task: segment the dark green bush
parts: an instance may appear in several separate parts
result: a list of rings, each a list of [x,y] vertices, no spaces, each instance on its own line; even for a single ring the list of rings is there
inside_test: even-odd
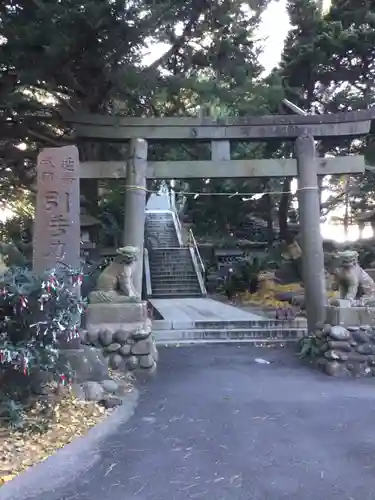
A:
[[[36,276],[28,268],[11,267],[0,279],[0,420],[20,426],[24,412],[33,402],[35,394],[43,394],[45,385],[50,382],[65,383],[70,379],[69,366],[62,366],[59,361],[59,347],[78,337],[81,315],[84,305],[81,300],[76,287],[82,280],[81,272],[64,266],[59,267],[43,276]]]

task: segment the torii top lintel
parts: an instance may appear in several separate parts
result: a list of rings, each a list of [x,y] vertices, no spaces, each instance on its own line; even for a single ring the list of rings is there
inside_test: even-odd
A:
[[[288,139],[293,140],[304,132],[308,132],[317,139],[327,137],[350,136],[354,137],[368,134],[375,119],[375,107],[368,110],[353,111],[330,114],[301,116],[297,115],[272,115],[226,118],[173,117],[159,118],[143,118],[108,115],[86,114],[64,115],[65,121],[73,126],[77,137],[113,141],[124,141],[134,138],[139,138],[161,140],[221,140],[240,139],[247,140],[264,140],[273,138]]]

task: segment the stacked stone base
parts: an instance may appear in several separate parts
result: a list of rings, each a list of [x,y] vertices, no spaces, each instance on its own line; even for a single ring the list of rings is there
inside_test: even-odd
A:
[[[332,320],[331,324],[327,324],[320,330],[316,334],[319,353],[317,359],[317,364],[327,374],[333,376],[375,376],[375,326],[373,318],[374,309],[362,307],[349,308],[337,308],[329,307],[327,313],[327,320]],[[362,323],[366,320],[366,324]]]
[[[151,320],[147,318],[147,302],[129,303],[115,304],[111,303],[95,304],[89,304],[87,311],[87,328],[82,342],[101,349],[109,364],[112,369],[124,371],[134,371],[139,370],[151,372],[155,370],[158,358],[158,354],[151,330]]]

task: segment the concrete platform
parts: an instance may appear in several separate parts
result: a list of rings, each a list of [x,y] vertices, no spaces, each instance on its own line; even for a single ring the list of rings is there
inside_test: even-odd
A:
[[[238,309],[232,306],[207,298],[177,298],[175,299],[151,299],[150,302],[161,314],[165,321],[193,323],[200,321],[208,321],[212,322],[225,321],[258,321],[267,320],[266,316],[262,316]]]
[[[271,319],[263,315],[251,313],[209,298],[176,298],[172,299],[150,299],[151,304],[160,312],[164,319],[153,321],[152,328],[156,343],[160,345],[219,343],[230,343],[234,341],[250,343],[271,343],[289,341],[296,341],[307,333],[305,322],[292,321],[282,321]]]

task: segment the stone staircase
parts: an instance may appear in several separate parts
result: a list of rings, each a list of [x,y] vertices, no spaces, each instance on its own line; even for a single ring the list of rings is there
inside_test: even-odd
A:
[[[208,344],[234,343],[269,344],[283,344],[291,342],[295,342],[307,334],[306,321],[287,321],[269,320],[265,319],[258,321],[235,320],[210,321],[195,321],[191,322],[169,321],[161,320],[153,321],[153,331],[156,344],[161,345]]]
[[[150,251],[150,269],[152,289],[152,298],[181,297],[202,297],[202,293],[196,271],[193,264],[191,253],[189,248],[161,248]]]
[[[162,212],[146,212],[145,227],[145,238],[147,246],[152,249],[161,248],[178,248],[181,246],[176,229],[172,211],[164,211]]]
[[[201,297],[205,295],[204,285],[196,259],[193,248],[183,245],[177,218],[172,211],[146,211],[145,232],[145,241],[148,252],[149,266],[151,286],[151,297],[159,298]]]

